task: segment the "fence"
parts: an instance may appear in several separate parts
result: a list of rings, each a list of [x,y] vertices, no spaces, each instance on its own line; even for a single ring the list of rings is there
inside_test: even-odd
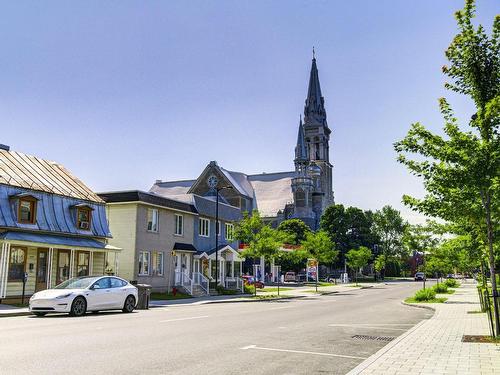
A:
[[[498,326],[499,322],[495,318],[495,312],[494,314],[495,306],[495,302],[497,307],[497,311],[500,311],[500,299],[498,296],[498,291],[496,294],[492,293],[490,295],[490,290],[486,287],[478,287],[478,291],[481,307],[481,311],[486,313],[488,318],[490,331],[492,337],[496,337],[500,330]]]

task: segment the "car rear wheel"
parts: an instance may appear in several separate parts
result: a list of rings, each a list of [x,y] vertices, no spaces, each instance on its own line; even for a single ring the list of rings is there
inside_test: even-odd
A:
[[[71,316],[75,316],[76,317],[84,315],[86,313],[87,305],[85,298],[81,297],[76,297],[73,302],[71,307],[70,314]]]
[[[42,317],[46,315],[48,313],[42,312],[33,312],[34,315],[40,317]]]
[[[126,299],[122,311],[125,313],[130,313],[134,311],[135,307],[135,299],[133,296],[129,295]]]

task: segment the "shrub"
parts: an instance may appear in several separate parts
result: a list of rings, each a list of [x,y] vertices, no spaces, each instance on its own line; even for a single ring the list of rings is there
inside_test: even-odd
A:
[[[254,286],[248,285],[244,285],[244,293],[247,294],[254,294],[255,290],[254,291]]]
[[[454,279],[448,279],[443,283],[449,288],[458,288],[460,286],[459,282]]]
[[[447,293],[448,291],[448,286],[444,283],[439,283],[433,286],[433,291],[434,289],[435,293]]]
[[[431,288],[426,288],[428,289],[423,289],[419,290],[416,292],[414,297],[415,301],[427,301],[435,299],[436,295],[436,292]]]

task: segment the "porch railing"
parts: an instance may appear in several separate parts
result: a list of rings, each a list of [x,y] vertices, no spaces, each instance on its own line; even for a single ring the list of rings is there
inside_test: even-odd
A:
[[[175,279],[176,285],[182,286],[191,296],[192,294],[192,289],[193,283],[191,278],[185,272],[181,271],[175,271]]]
[[[209,279],[199,272],[194,272],[192,276],[194,277],[192,279],[193,285],[198,285],[204,290],[205,294],[209,295]]]
[[[228,289],[239,290],[242,292],[244,291],[243,286],[243,281],[242,279],[238,277],[233,277],[235,278],[226,278],[225,281],[225,288]]]

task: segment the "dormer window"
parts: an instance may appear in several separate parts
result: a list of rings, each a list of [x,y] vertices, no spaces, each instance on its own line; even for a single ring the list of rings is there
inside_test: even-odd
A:
[[[76,211],[72,211],[74,216],[76,212],[76,223],[77,229],[87,231],[91,230],[91,225],[92,213],[93,209],[91,206],[81,203],[83,204],[77,204],[69,208]],[[75,218],[75,216],[72,217]]]
[[[37,198],[29,194],[25,193],[9,196],[11,200],[15,201],[14,206],[17,212],[17,219],[18,223],[23,224],[35,224],[36,220]]]
[[[78,229],[85,230],[90,230],[91,226],[91,209],[88,207],[78,207],[77,210],[77,225]]]

